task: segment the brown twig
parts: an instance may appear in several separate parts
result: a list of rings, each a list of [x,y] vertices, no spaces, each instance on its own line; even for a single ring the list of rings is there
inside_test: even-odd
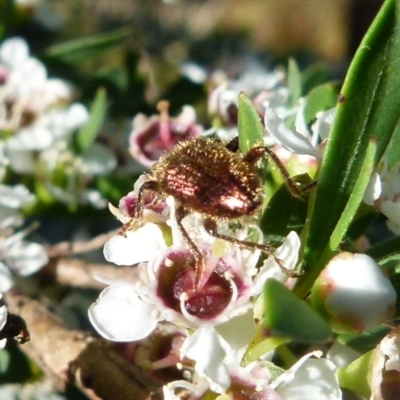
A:
[[[112,280],[123,280],[127,282],[134,281],[138,273],[137,267],[131,267],[117,266],[109,264],[96,264],[87,262],[83,260],[67,258],[62,258],[55,261],[53,273],[55,274],[55,279],[61,284],[75,287],[103,289],[106,285],[104,283],[100,282],[95,279],[96,276],[103,277]]]
[[[14,292],[9,292],[5,296],[10,312],[21,315],[25,320],[31,335],[31,341],[21,346],[22,350],[39,365],[54,384],[59,389],[72,382],[92,400],[124,400],[128,399],[143,400],[151,400],[160,399],[160,384],[133,364],[127,362],[116,350],[115,344],[99,339],[92,338],[83,332],[70,330],[36,301],[27,298]]]
[[[113,231],[103,234],[97,236],[92,239],[87,241],[77,242],[68,242],[70,241],[61,242],[53,246],[48,246],[47,249],[48,256],[51,258],[55,258],[62,257],[79,254],[83,254],[100,248],[113,236],[117,234],[118,230],[113,230]]]

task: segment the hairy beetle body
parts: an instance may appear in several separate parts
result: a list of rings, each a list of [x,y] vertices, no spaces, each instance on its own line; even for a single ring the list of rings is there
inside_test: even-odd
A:
[[[166,195],[172,195],[183,206],[189,210],[204,214],[212,218],[233,219],[248,215],[252,215],[262,203],[262,183],[253,165],[243,159],[241,155],[229,151],[221,142],[207,138],[199,138],[180,142],[169,152],[162,156],[152,168],[152,175],[162,192]]]

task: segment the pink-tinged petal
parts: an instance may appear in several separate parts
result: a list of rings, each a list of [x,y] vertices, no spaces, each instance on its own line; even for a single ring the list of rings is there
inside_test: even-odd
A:
[[[148,336],[156,327],[158,320],[153,306],[143,301],[136,290],[135,286],[127,284],[116,284],[107,288],[102,292],[97,300],[89,309],[88,313],[90,321],[97,331],[105,338],[109,340],[124,342],[140,340]]]
[[[128,231],[125,236],[123,235],[115,235],[104,245],[104,255],[107,261],[113,262],[117,265],[133,265],[142,262],[147,261],[157,253],[167,247],[161,230],[156,224],[148,223],[134,231]]]
[[[264,122],[267,130],[281,146],[294,153],[299,154],[305,154],[313,156],[318,158],[320,157],[318,152],[307,138],[301,134],[288,128],[284,122],[271,108],[267,108],[265,113]]]

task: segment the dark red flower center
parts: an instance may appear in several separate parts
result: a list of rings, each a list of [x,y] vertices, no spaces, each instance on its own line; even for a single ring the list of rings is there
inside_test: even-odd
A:
[[[223,258],[219,259],[216,267],[203,287],[197,290],[195,287],[196,267],[197,268],[195,259],[189,251],[183,250],[170,252],[167,258],[163,260],[160,268],[157,293],[166,306],[180,312],[181,308],[180,303],[183,295],[185,299],[185,308],[189,314],[202,319],[211,319],[216,317],[227,307],[231,300],[232,296],[232,289],[231,282],[225,278],[225,274],[230,272],[229,267],[226,263]]]

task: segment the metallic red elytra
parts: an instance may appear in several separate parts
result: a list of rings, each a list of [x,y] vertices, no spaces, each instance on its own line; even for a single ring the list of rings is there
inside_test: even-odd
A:
[[[274,249],[267,245],[244,241],[218,233],[216,221],[221,220],[233,220],[246,216],[253,215],[261,206],[263,199],[263,190],[262,183],[255,165],[260,158],[267,156],[272,159],[284,177],[292,193],[296,196],[302,195],[303,191],[299,186],[289,175],[287,171],[275,154],[269,149],[263,146],[254,148],[244,155],[231,151],[232,145],[225,146],[221,141],[211,138],[200,137],[183,141],[174,146],[170,151],[161,156],[151,169],[150,179],[140,187],[137,204],[132,221],[127,223],[120,231],[122,235],[128,230],[140,225],[143,213],[144,191],[150,191],[162,197],[173,196],[177,204],[176,216],[178,227],[194,255],[198,266],[196,272],[196,288],[200,282],[204,269],[204,256],[190,237],[182,224],[182,219],[190,212],[197,212],[203,215],[205,228],[214,236],[248,248],[258,248],[270,254]]]

